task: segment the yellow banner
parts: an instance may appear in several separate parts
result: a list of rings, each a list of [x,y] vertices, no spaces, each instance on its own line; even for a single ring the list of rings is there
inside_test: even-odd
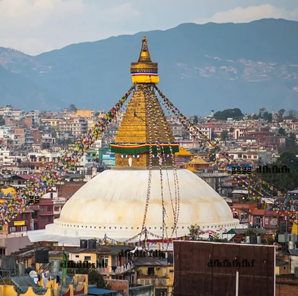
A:
[[[20,226],[25,225],[25,221],[14,221],[14,226]]]

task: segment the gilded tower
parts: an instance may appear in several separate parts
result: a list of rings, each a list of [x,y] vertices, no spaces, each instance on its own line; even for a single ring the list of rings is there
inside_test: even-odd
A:
[[[164,164],[170,165],[171,161],[169,155],[179,151],[179,145],[174,142],[174,138],[166,120],[164,113],[154,92],[154,85],[159,82],[158,69],[158,64],[152,62],[146,37],[144,36],[142,40],[142,44],[138,62],[132,62],[130,70],[132,77],[132,81],[135,86],[134,92],[120,126],[114,143],[111,144],[111,151],[115,153],[116,157],[116,168],[142,168],[147,169],[149,166],[149,153],[152,153],[152,165],[157,166],[159,162],[157,154],[162,153]]]

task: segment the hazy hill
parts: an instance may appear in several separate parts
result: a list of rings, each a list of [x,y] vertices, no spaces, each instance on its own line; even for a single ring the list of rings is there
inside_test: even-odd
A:
[[[211,109],[218,110],[239,107],[243,112],[256,111],[262,107],[273,108],[298,109],[298,22],[267,19],[244,24],[217,24],[211,23],[204,25],[184,24],[166,31],[154,31],[146,32],[153,61],[159,62],[160,88],[185,114],[207,114]],[[25,102],[28,109],[43,107],[40,100],[40,93],[43,94],[44,102],[52,103],[52,109],[68,106],[72,103],[81,108],[110,108],[132,85],[129,71],[130,63],[138,59],[143,32],[134,35],[114,37],[100,41],[70,45],[62,49],[49,52],[33,57],[11,50],[0,48],[0,63],[8,70],[1,74],[17,89],[26,87],[24,91],[20,91],[19,100]],[[12,90],[1,91],[4,82],[0,78],[0,105],[11,103]],[[30,97],[33,92],[39,94]],[[18,73],[17,77],[11,73]]]

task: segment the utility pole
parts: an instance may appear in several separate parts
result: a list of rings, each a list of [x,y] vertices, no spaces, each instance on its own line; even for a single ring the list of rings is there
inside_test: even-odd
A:
[[[239,271],[236,271],[236,291],[235,296],[239,296]]]

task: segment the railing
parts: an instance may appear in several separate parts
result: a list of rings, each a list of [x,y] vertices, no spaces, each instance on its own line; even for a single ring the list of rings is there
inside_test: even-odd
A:
[[[119,274],[125,272],[134,268],[134,265],[132,264],[126,264],[128,265],[117,266],[99,267],[97,269],[100,273],[105,274]]]

